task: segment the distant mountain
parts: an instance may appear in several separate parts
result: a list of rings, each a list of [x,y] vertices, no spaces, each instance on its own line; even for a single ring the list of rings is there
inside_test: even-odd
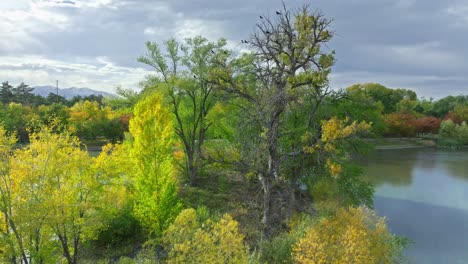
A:
[[[61,96],[65,97],[66,99],[70,99],[74,97],[75,96],[79,96],[86,97],[84,96],[94,95],[98,96],[101,95],[104,97],[115,97],[116,95],[107,92],[99,91],[88,88],[80,88],[73,87],[69,88],[59,88],[58,94]],[[33,94],[43,96],[41,97],[46,97],[51,93],[56,94],[57,91],[55,86],[35,86],[33,91],[32,92]]]

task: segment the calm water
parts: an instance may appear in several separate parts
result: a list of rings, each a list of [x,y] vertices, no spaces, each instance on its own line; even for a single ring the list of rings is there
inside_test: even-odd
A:
[[[410,238],[414,243],[406,252],[412,263],[447,263],[451,264],[468,263],[468,150],[444,150],[429,148],[420,148],[417,149],[378,150],[363,162],[366,177],[375,184],[376,188],[375,208],[380,215],[387,217],[389,226],[392,232]]]

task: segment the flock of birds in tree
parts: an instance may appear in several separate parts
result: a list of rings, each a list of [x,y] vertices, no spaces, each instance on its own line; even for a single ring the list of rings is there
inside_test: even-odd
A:
[[[241,43],[247,44],[250,42],[246,40],[241,40]],[[281,15],[282,13],[278,11],[276,11],[277,16],[278,15]],[[264,32],[267,34],[271,34],[271,32],[267,30],[267,31]],[[264,17],[260,15],[259,17],[260,19],[264,19]],[[225,52],[223,53],[227,55],[229,53],[226,51],[222,51]],[[195,75],[193,75],[193,78],[197,79],[197,76]],[[212,49],[211,52],[212,54],[216,54],[215,53]]]

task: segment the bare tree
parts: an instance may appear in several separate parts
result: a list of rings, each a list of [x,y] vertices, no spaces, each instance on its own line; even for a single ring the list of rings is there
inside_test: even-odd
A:
[[[328,84],[328,76],[334,63],[334,51],[323,52],[324,45],[331,40],[333,33],[330,29],[331,20],[326,18],[319,12],[311,12],[308,4],[296,10],[289,10],[283,3],[283,9],[270,16],[262,16],[254,32],[248,41],[243,41],[243,45],[249,45],[252,52],[237,59],[220,61],[220,66],[225,70],[212,76],[213,81],[219,85],[219,89],[246,100],[246,114],[254,120],[259,129],[259,133],[255,145],[256,157],[249,162],[243,161],[238,164],[246,166],[257,173],[263,193],[263,216],[264,234],[268,236],[274,226],[282,222],[286,216],[280,207],[285,203],[281,197],[286,197],[292,192],[290,183],[281,174],[282,164],[293,156],[281,147],[280,140],[283,135],[285,115],[293,105],[301,104],[306,100],[315,100],[314,107],[307,109],[309,117],[308,126],[314,125],[316,112],[324,98],[331,93]]]

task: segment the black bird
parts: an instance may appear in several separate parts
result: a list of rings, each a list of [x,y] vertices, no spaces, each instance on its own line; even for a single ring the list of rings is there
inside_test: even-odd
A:
[[[272,32],[268,31],[265,31],[266,34],[270,34]]]
[[[246,40],[244,40],[244,43],[250,43]]]
[[[241,40],[241,43],[244,43],[244,40]]]
[[[276,12],[277,15],[281,15],[281,12],[277,11]]]
[[[228,52],[226,51],[223,52],[226,54],[228,54]]]
[[[214,54],[215,53],[212,49],[211,52],[212,53]]]
[[[265,18],[263,16],[259,16],[261,20],[262,19]]]
[[[197,76],[195,75],[192,76],[196,79],[197,79]]]

